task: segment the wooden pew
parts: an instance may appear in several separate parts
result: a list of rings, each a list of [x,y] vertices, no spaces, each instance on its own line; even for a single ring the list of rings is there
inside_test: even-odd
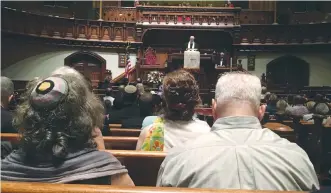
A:
[[[131,150],[135,150],[137,141],[138,141],[138,137],[134,137],[112,136],[106,136],[104,137],[103,137],[106,149],[116,149]],[[11,141],[13,143],[18,143],[19,139],[19,135],[18,134],[10,133],[1,133],[1,140],[7,141]]]
[[[267,128],[273,131],[281,137],[286,139],[292,142],[296,142],[296,134],[292,128],[286,125],[280,123],[272,122],[268,122],[263,125],[264,128]]]
[[[213,193],[211,192],[220,193],[303,193],[305,192],[293,191],[268,191],[246,190],[225,190],[207,189],[185,188],[158,187],[121,187],[117,186],[97,185],[87,185],[65,184],[59,184],[37,183],[15,182],[9,182],[3,181],[1,184],[1,192],[4,193],[83,193],[81,192],[88,193],[160,193],[158,192],[165,193]]]
[[[109,124],[109,128],[121,128],[123,126],[120,124]]]
[[[158,172],[161,164],[167,154],[163,152],[155,152],[139,151],[117,150],[104,150],[113,154],[128,170],[130,176],[134,182],[138,186],[155,186]]]
[[[142,129],[134,129],[118,128],[110,128],[110,135],[113,136],[124,136],[139,137],[141,130]]]

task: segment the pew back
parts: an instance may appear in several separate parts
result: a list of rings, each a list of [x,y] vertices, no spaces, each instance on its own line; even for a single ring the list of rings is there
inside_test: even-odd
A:
[[[158,173],[160,166],[164,159],[166,155],[164,152],[156,152],[136,151],[114,150],[105,150],[111,153],[128,169],[130,176],[134,182],[136,186],[155,186]]]
[[[111,136],[124,136],[139,137],[141,130],[142,129],[135,129],[119,128],[110,128],[110,132]]]
[[[161,187],[163,188],[157,187],[124,187],[101,185],[87,185],[65,184],[57,184],[35,183],[11,182],[1,182],[1,192],[4,193],[83,193],[81,192],[88,193],[156,193],[160,192],[167,193],[213,193],[211,192],[218,193],[283,193],[280,191],[267,191],[245,190],[223,190],[209,189],[177,188]],[[285,192],[288,193],[302,193],[304,192],[290,191]]]
[[[135,150],[137,141],[138,141],[138,137],[133,137],[115,136],[106,136],[104,137],[103,137],[106,149],[116,149],[131,150]],[[17,144],[19,140],[19,136],[18,134],[10,133],[1,133],[1,140],[8,141],[13,142],[11,143]]]

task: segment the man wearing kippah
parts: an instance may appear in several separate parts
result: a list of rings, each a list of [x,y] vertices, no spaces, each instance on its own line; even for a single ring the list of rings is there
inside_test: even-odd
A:
[[[122,105],[123,105],[122,109],[115,111],[111,114],[109,116],[108,124],[121,124],[123,120],[134,117],[139,117],[140,115],[139,108],[137,104],[137,89],[136,87],[132,85],[129,85],[124,88],[123,95],[121,99],[123,100]],[[116,103],[116,100],[120,100],[117,98],[116,97],[114,103]]]

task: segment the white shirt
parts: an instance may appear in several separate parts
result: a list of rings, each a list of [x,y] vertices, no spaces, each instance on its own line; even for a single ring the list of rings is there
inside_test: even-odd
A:
[[[195,140],[195,139],[203,134],[208,133],[209,133],[211,129],[208,124],[204,121],[203,121],[195,119],[194,120],[188,121],[175,121],[165,120],[164,131],[164,151],[166,151],[176,146],[180,146],[184,145],[187,141],[191,140]],[[145,138],[148,131],[152,126],[152,125],[145,127],[141,132],[137,145],[137,150],[140,150],[142,143]]]
[[[177,147],[170,150],[160,168],[157,181],[157,186],[185,187],[194,188],[241,189],[290,191],[304,191],[311,190],[313,185],[319,190],[319,183],[314,168],[307,155],[298,145],[280,137],[269,129],[262,129],[259,120],[255,117],[225,117],[217,120],[214,124],[210,133],[203,135],[197,139],[188,143],[183,147]]]

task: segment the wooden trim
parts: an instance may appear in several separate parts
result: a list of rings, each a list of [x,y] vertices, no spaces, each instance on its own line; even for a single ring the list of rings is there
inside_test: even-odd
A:
[[[268,191],[246,190],[228,190],[206,189],[187,188],[153,187],[122,187],[116,186],[88,185],[66,184],[60,184],[38,183],[15,182],[11,182],[1,181],[1,192],[6,193],[32,193],[36,192],[49,193],[79,193],[83,192],[88,193],[150,193],[155,192],[155,193],[159,192],[164,193],[282,193],[282,191]],[[285,193],[304,193],[297,191],[288,191]]]
[[[118,158],[120,157],[124,157],[141,158],[147,158],[145,157],[152,158],[159,158],[164,159],[166,155],[166,153],[164,152],[160,152],[154,151],[156,152],[149,151],[145,151],[127,150],[103,150],[110,153],[116,157]]]

